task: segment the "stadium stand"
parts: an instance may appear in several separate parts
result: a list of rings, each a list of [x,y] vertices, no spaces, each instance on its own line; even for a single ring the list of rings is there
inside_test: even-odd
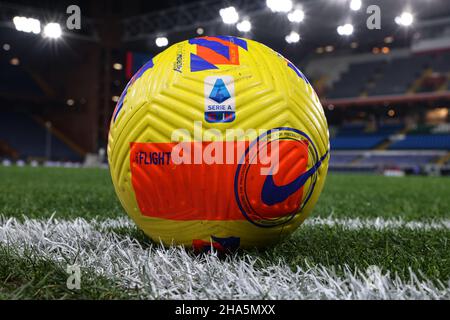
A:
[[[44,95],[44,93],[39,86],[34,80],[29,73],[19,66],[12,65],[1,59],[0,62],[0,67],[1,71],[0,76],[0,94],[17,95],[35,97],[39,97]]]
[[[442,72],[440,73],[445,73],[450,72],[450,52],[446,51],[448,52],[444,52],[433,55],[431,60],[430,63],[431,68],[435,71]]]
[[[328,93],[328,98],[337,98],[356,97],[361,95],[365,89],[366,83],[371,80],[378,73],[382,71],[386,63],[382,61],[374,61],[376,62],[360,63],[351,64],[349,68],[341,77],[337,83],[333,86],[332,90]]]
[[[348,154],[334,153],[330,159],[330,163],[332,166],[335,165],[343,165],[351,163],[356,159],[358,158],[358,155],[356,154]]]
[[[412,129],[407,130],[402,122],[382,123],[375,128],[365,123],[358,122],[356,123],[347,123],[332,131],[335,135],[331,139],[332,156],[330,160],[330,169],[338,171],[372,171],[380,169],[401,169],[416,173],[420,172],[429,165],[449,163],[446,157],[450,148],[450,134],[448,130],[448,125],[443,124],[435,126],[422,124]]]
[[[389,135],[395,134],[402,130],[404,128],[404,124],[400,123],[386,123],[379,125],[379,126],[377,130],[378,133],[386,136]]]
[[[446,88],[450,87],[450,81],[447,81],[450,70],[450,52],[442,52],[442,53],[411,55],[406,57],[390,58],[388,56],[383,60],[352,63],[328,91],[327,98],[331,99],[357,97],[364,95],[374,96],[404,94],[411,88],[415,81],[419,79],[427,69],[432,71],[434,77],[437,77],[437,85],[425,82],[419,84],[418,92],[428,92],[443,89],[442,84],[446,84]]]
[[[450,134],[436,134],[422,135],[419,134],[415,135],[407,135],[404,139],[394,142],[388,149],[404,150],[431,149],[446,150],[450,150]]]
[[[330,161],[330,169],[340,171],[372,171],[388,169],[397,169],[406,170],[412,173],[420,173],[428,166],[434,166],[439,163],[439,160],[447,156],[447,151],[441,150],[368,150],[364,150],[342,151],[338,150],[333,152]]]
[[[30,115],[17,112],[0,111],[0,135],[3,145],[9,146],[9,149],[15,151],[20,159],[26,160],[32,158],[46,158],[46,137],[47,133],[45,128],[38,124]],[[51,134],[51,160],[80,161],[81,157],[55,136]]]
[[[340,137],[336,137],[331,139],[331,150],[357,150],[372,149],[374,148],[385,140],[385,136],[377,135],[367,135],[369,136],[354,137],[350,136]]]
[[[429,56],[420,56],[416,57],[402,58],[393,59],[386,64],[380,77],[378,77],[372,88],[368,90],[368,95],[370,96],[396,94],[402,94],[408,91],[414,80],[418,78],[426,67],[429,60]]]
[[[408,166],[425,165],[425,164],[434,162],[437,158],[437,156],[433,154],[417,154],[413,156],[409,154],[404,155],[400,154],[373,154],[366,157],[363,157],[359,164],[367,164],[381,166],[381,165],[390,167],[401,166],[399,167]]]
[[[422,104],[415,102],[410,103],[402,101],[403,97],[414,97],[415,93],[444,94],[450,87],[450,51],[438,51],[415,54],[411,51],[403,51],[393,55],[378,56],[372,59],[366,56],[353,62],[345,59],[335,61],[349,64],[347,68],[339,67],[342,71],[325,93],[327,106],[332,106],[330,115],[334,114],[339,115],[332,128],[330,141],[332,152],[330,168],[337,171],[373,171],[395,169],[405,170],[414,173],[423,173],[433,166],[450,165],[448,158],[450,147],[450,132],[446,110],[447,100],[437,100],[436,110],[423,107],[431,102],[426,101]],[[427,112],[435,115],[439,112],[443,114],[439,121],[429,120]],[[362,107],[352,113],[346,107],[353,103]],[[388,116],[387,112],[398,104],[406,108],[399,108]],[[395,102],[388,102],[381,97],[395,97]],[[385,114],[378,112],[372,113],[377,109],[384,109]],[[379,96],[381,100],[370,100]],[[350,119],[359,117],[358,122]],[[344,108],[336,111],[339,106]]]
[[[347,123],[343,125],[342,125],[338,130],[339,135],[344,136],[352,135],[356,135],[363,134],[365,130],[366,126],[366,124],[364,123]]]
[[[335,150],[368,150],[376,147],[386,140],[389,136],[398,132],[405,127],[401,124],[380,124],[377,129],[371,131],[367,130],[365,124],[355,123],[357,124],[345,124],[338,130],[338,134],[331,139],[331,148]]]

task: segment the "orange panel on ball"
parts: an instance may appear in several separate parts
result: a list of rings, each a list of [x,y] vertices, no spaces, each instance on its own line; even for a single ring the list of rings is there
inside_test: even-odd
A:
[[[244,141],[220,142],[189,142],[180,144],[172,143],[130,143],[130,163],[133,186],[140,211],[146,216],[175,220],[245,220],[246,216],[242,212],[242,208],[251,219],[260,220],[280,218],[298,210],[302,202],[303,185],[278,203],[267,204],[260,200],[268,175],[261,175],[261,168],[269,169],[277,167],[274,153],[266,142],[258,147],[257,153],[249,151],[249,143]],[[279,157],[278,172],[272,176],[275,186],[287,186],[306,171],[308,160],[308,144],[304,141],[286,140],[279,142],[277,160]],[[174,152],[182,156],[185,162],[176,164],[182,157],[175,158]],[[236,175],[238,165],[241,173],[244,179],[239,179]],[[207,155],[212,155],[213,159],[208,159]],[[238,206],[237,196],[242,207]],[[265,153],[267,157],[257,156]],[[195,185],[188,185],[191,180]]]

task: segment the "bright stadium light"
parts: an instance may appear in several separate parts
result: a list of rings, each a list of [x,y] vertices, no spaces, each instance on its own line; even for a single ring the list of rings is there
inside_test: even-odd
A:
[[[243,32],[245,33],[250,31],[252,27],[251,22],[248,20],[244,20],[238,23],[237,22],[236,28],[237,26],[238,31]]]
[[[345,25],[338,26],[337,29],[338,34],[342,36],[348,36],[352,34],[354,30],[354,29],[353,25],[349,24],[345,24]]]
[[[120,63],[114,63],[113,65],[113,69],[117,70],[119,71],[123,69],[123,65]]]
[[[298,23],[302,22],[304,19],[304,11],[300,9],[297,9],[289,13],[288,14],[287,16],[289,21],[291,22]]]
[[[59,23],[51,22],[52,23],[47,23],[44,28],[43,33],[44,37],[48,38],[57,39],[61,37],[62,33],[61,27]]]
[[[293,31],[291,31],[291,33],[285,37],[285,41],[290,44],[296,43],[300,41],[300,36],[297,32]]]
[[[40,21],[36,19],[18,16],[17,16],[13,18],[13,22],[15,27],[18,31],[30,33],[39,34],[41,31]]]
[[[239,19],[239,15],[235,8],[233,6],[225,8],[221,9],[220,9],[219,13],[222,19],[225,24],[233,24],[237,23]]]
[[[291,0],[266,0],[266,4],[269,9],[274,12],[284,12],[286,13],[292,10],[293,4]]]
[[[352,11],[356,11],[360,10],[360,9],[362,5],[362,4],[361,0],[351,0],[350,4],[350,8]]]
[[[404,12],[399,16],[395,17],[395,21],[398,25],[407,27],[411,25],[413,23],[414,19],[413,15],[409,12]]]
[[[164,47],[168,45],[168,39],[165,37],[157,37],[155,41],[155,44],[159,47]]]
[[[10,64],[16,66],[18,66],[20,64],[20,60],[16,57],[14,57],[10,60]]]

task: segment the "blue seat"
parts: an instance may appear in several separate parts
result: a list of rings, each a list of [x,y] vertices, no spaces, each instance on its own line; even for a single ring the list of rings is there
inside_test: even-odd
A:
[[[330,143],[331,145],[331,149],[338,150],[355,150],[362,149],[360,150],[370,149],[374,148],[385,140],[386,138],[385,136],[377,135],[369,135],[365,136],[339,136],[331,139]]]
[[[361,164],[381,165],[404,166],[408,166],[423,165],[431,162],[435,160],[436,156],[432,155],[413,155],[415,156],[407,155],[370,155],[372,156],[362,159]]]
[[[46,137],[47,133],[45,128],[38,124],[30,115],[14,112],[0,111],[0,140],[4,141],[19,153],[20,158],[37,157],[44,158],[46,155]],[[81,157],[62,141],[53,135],[51,135],[51,154],[52,160],[60,160],[81,161]]]
[[[330,92],[327,96],[329,98],[344,98],[355,97],[359,96],[365,90],[365,86],[368,81],[372,78],[374,74],[380,71],[384,68],[385,62],[381,61],[376,61],[372,62],[368,62],[351,64],[346,72],[342,74],[341,78],[334,85]]]
[[[330,164],[334,165],[338,164],[348,164],[355,160],[357,156],[352,154],[351,155],[343,154],[345,155],[339,154],[332,154],[332,155],[330,158]]]
[[[427,135],[407,135],[405,139],[396,142],[391,145],[389,149],[433,149],[450,150],[450,134],[429,134]]]
[[[0,93],[7,94],[17,94],[35,97],[39,97],[44,96],[44,92],[42,90],[36,82],[29,73],[24,70],[19,66],[14,66],[5,61],[0,61],[0,70],[2,70],[0,73]]]

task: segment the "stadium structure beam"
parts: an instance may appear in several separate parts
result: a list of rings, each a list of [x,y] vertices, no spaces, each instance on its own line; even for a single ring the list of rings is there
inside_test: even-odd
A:
[[[187,4],[155,12],[127,18],[122,21],[123,27],[123,36],[122,40],[125,42],[140,40],[168,33],[190,30],[197,27],[202,27],[219,23],[222,23],[219,13],[219,9],[230,6],[234,6],[241,16],[251,17],[269,11],[266,5],[265,1],[245,0],[239,0],[231,2],[222,0],[212,1],[204,0]]]

